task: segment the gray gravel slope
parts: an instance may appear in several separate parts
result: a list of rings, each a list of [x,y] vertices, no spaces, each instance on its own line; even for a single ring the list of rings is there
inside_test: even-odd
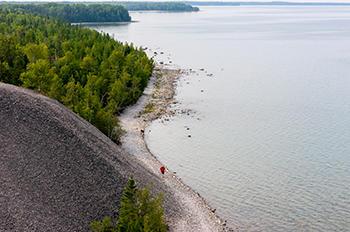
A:
[[[117,218],[120,201],[131,172],[138,186],[142,187],[152,181],[155,194],[160,191],[166,194],[167,198],[165,204],[167,220],[176,221],[182,214],[182,210],[160,178],[145,166],[137,159],[117,146],[97,129],[58,102],[33,91],[6,84],[0,83],[0,227],[0,231],[89,231],[91,222],[95,220],[101,220],[106,216],[111,216],[114,222]]]

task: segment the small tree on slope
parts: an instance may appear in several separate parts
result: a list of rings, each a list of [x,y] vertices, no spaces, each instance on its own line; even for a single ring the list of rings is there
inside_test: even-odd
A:
[[[120,214],[117,224],[118,231],[141,231],[136,229],[140,227],[140,218],[138,206],[137,201],[137,194],[138,190],[133,179],[133,175],[132,174],[128,182],[128,186],[126,186],[126,189],[124,193],[124,197],[122,198]]]
[[[153,194],[151,192],[152,182],[150,186],[146,186],[143,190],[138,190],[133,179],[133,175],[131,175],[127,186],[122,199],[120,212],[120,216],[116,227],[113,226],[110,218],[106,217],[102,222],[95,222],[91,223],[93,231],[102,232],[166,232],[167,226],[163,211],[162,202],[165,198],[161,192],[156,199],[153,198]]]

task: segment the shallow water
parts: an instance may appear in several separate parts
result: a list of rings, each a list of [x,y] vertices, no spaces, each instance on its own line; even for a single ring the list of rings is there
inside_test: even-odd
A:
[[[176,107],[182,109],[192,109],[192,113],[172,117],[167,122],[156,121],[148,128],[152,131],[144,136],[152,153],[187,184],[199,192],[217,212],[223,218],[227,220],[229,226],[240,231],[347,231],[350,227],[350,106],[350,6],[240,6],[236,7],[201,7],[201,12],[187,13],[131,12],[132,19],[140,22],[123,25],[97,25],[92,28],[114,35],[116,39],[149,48],[149,54],[159,53],[154,60],[165,62],[173,67],[192,69],[196,72],[183,76],[178,82]]]

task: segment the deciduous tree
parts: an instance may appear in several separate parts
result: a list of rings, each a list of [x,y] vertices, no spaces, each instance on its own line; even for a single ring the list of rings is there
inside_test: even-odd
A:
[[[30,63],[27,68],[29,70],[26,72],[21,74],[21,80],[23,83],[23,87],[24,87],[37,90],[42,93],[47,94],[51,89],[51,80],[58,76],[55,72],[55,67],[51,67],[51,66],[48,60],[40,59],[35,63]]]

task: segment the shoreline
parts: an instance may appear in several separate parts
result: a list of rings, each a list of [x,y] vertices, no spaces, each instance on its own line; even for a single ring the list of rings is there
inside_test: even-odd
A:
[[[85,25],[83,26],[90,25],[108,25],[123,24],[137,23],[140,21],[131,20],[131,21],[115,22],[83,22],[75,23],[71,23],[71,25]]]
[[[121,148],[127,152],[134,155],[138,159],[152,172],[160,178],[159,168],[162,165],[149,150],[147,144],[144,139],[144,134],[140,133],[141,128],[146,134],[150,132],[149,127],[152,121],[159,119],[165,116],[181,114],[186,112],[178,110],[173,110],[169,107],[176,103],[174,99],[175,94],[176,82],[180,76],[184,75],[184,70],[178,69],[171,69],[164,66],[156,65],[147,87],[144,91],[143,95],[136,104],[128,108],[119,116],[120,124],[127,133],[123,138]],[[185,184],[170,170],[166,167],[164,183],[173,193],[181,207],[182,215],[167,215],[167,212],[171,212],[174,210],[164,208],[166,217],[169,227],[169,231],[206,231],[210,232],[217,231],[232,231],[210,206],[197,192]],[[141,110],[145,112],[140,114]]]

